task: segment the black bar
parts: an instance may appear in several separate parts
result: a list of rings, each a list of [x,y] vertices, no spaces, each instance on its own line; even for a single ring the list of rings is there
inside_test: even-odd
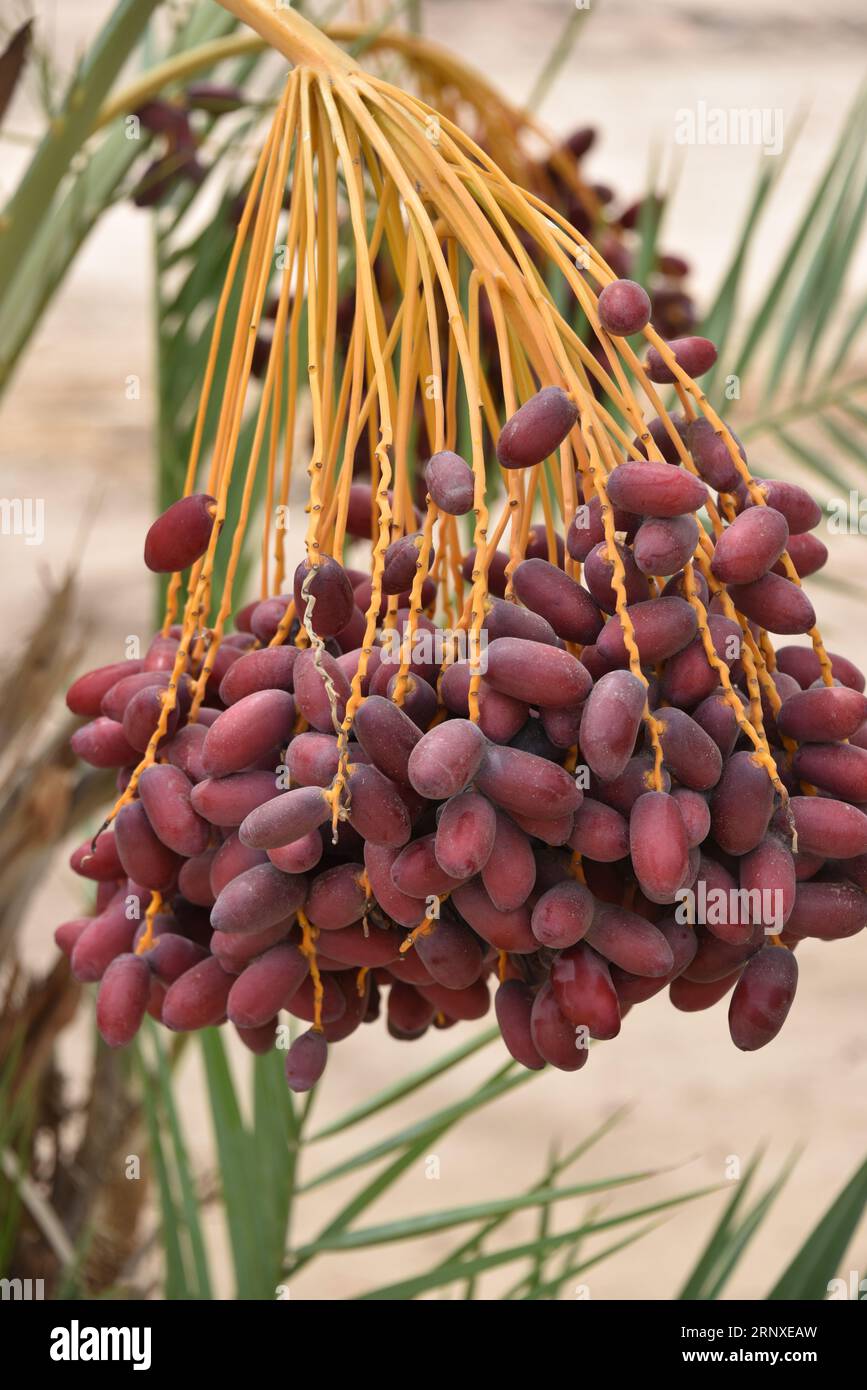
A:
[[[418,1355],[424,1345],[428,1368],[452,1363],[446,1342],[430,1341],[431,1334],[460,1337],[463,1349],[475,1345],[489,1375],[491,1360],[506,1354],[516,1332],[557,1329],[559,1341],[547,1344],[546,1359],[557,1345],[582,1381],[600,1358],[617,1373],[679,1370],[703,1376],[708,1367],[737,1372],[758,1367],[765,1373],[804,1367],[826,1376],[859,1364],[865,1330],[865,1294],[856,1290],[854,1296],[823,1302],[684,1302],[563,1300],[537,1323],[538,1311],[519,1319],[517,1306],[510,1303],[505,1336],[479,1337],[481,1311],[477,1303],[472,1326],[465,1324],[453,1301],[435,1300],[404,1309],[395,1322],[394,1310],[371,1304],[345,1303],[339,1313],[340,1336],[334,1312],[319,1320],[312,1302],[289,1298],[272,1302],[47,1302],[6,1299],[0,1302],[0,1337],[24,1359],[20,1370],[61,1381],[76,1376],[92,1379],[129,1374],[139,1382],[149,1375],[213,1376],[217,1384],[240,1372],[247,1378],[269,1379],[292,1363],[292,1379],[328,1365],[341,1353],[370,1365],[367,1352],[382,1329],[396,1352],[403,1342]],[[422,1343],[412,1342],[417,1315],[425,1325]],[[465,1349],[459,1363],[468,1371]],[[104,1359],[88,1359],[95,1349]]]

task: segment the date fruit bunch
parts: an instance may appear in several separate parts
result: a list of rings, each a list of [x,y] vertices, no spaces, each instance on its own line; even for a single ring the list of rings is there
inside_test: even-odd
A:
[[[66,697],[83,722],[72,744],[85,763],[117,769],[119,800],[102,831],[72,855],[73,870],[96,883],[96,910],[56,930],[77,979],[98,982],[97,1025],[110,1046],[128,1044],[147,1013],[175,1032],[229,1023],[255,1053],[274,1047],[284,1013],[305,1027],[286,1052],[288,1085],[304,1091],[322,1075],[329,1049],[379,1017],[401,1042],[495,1012],[506,1048],[524,1067],[579,1070],[593,1040],[615,1039],[628,1012],[664,990],[679,1011],[706,1010],[730,995],[729,1026],[735,1046],[748,1052],[774,1039],[794,1002],[801,940],[842,940],[867,924],[867,702],[864,676],[843,656],[826,653],[801,581],[826,561],[816,502],[796,483],[751,476],[742,447],[680,392],[683,413],[652,418],[611,466],[576,468],[577,505],[564,528],[529,521],[510,550],[454,552],[455,519],[480,510],[479,479],[462,457],[445,449],[422,461],[427,505],[379,544],[369,485],[356,483],[343,491],[347,544],[362,561],[355,569],[321,550],[298,563],[291,588],[241,607],[229,632],[167,622],[142,656],[80,675]],[[532,393],[500,429],[495,452],[510,492],[571,438],[581,464],[581,412],[558,384]],[[217,500],[193,493],[172,505],[149,529],[144,556],[152,571],[179,574],[214,550]],[[695,336],[652,346],[640,365],[650,384],[698,377],[714,363],[714,345]],[[612,279],[598,296],[599,326],[612,339],[639,332],[648,323],[649,297],[633,282]]]

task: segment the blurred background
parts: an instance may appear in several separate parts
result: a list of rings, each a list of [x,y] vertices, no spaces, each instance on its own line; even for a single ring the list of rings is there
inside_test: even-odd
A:
[[[424,35],[451,48],[518,106],[537,92],[539,120],[558,138],[589,124],[599,133],[581,168],[585,178],[611,187],[618,207],[642,197],[650,183],[669,191],[660,240],[690,263],[690,292],[703,314],[714,301],[744,226],[757,180],[778,164],[740,283],[736,322],[748,323],[797,228],[863,82],[867,11],[855,0],[832,0],[821,8],[804,0],[730,0],[725,4],[594,0],[566,45],[569,0],[424,0]],[[366,1212],[374,1223],[513,1193],[540,1179],[552,1153],[572,1147],[623,1106],[628,1113],[581,1161],[576,1182],[659,1169],[646,1203],[730,1181],[762,1145],[769,1179],[798,1147],[801,1157],[725,1291],[730,1296],[761,1298],[867,1149],[867,1037],[864,1026],[864,934],[832,946],[809,940],[800,949],[801,980],[793,1014],[775,1045],[755,1055],[740,1054],[729,1042],[724,1007],[690,1017],[675,1012],[664,994],[630,1015],[616,1046],[597,1045],[579,1077],[547,1072],[436,1140]],[[31,547],[21,536],[0,537],[6,679],[0,728],[22,691],[15,657],[40,621],[42,671],[48,673],[68,632],[87,654],[68,653],[74,671],[121,658],[125,637],[152,630],[155,593],[141,561],[143,535],[157,508],[154,468],[158,385],[154,351],[153,217],[125,198],[100,218],[29,341],[3,397],[0,422],[1,494],[45,499],[45,542]],[[674,1298],[729,1194],[723,1190],[667,1212],[641,1240],[580,1277],[591,1298]],[[335,1052],[315,1107],[319,1126],[457,1045],[457,1032],[430,1034],[409,1049],[389,1039],[381,1021]],[[54,927],[83,908],[83,890],[66,865],[81,828],[64,837],[57,853],[35,855],[8,891],[27,895],[20,922],[7,909],[0,932],[15,933],[22,971],[44,979],[55,967]],[[177,1065],[176,1088],[191,1164],[204,1199],[205,1229],[218,1294],[232,1297],[230,1241],[213,1195],[217,1161],[201,1059],[192,1046]],[[809,585],[827,645],[867,669],[864,536],[824,536],[833,551],[829,567]],[[414,1241],[321,1258],[292,1280],[291,1297],[340,1300],[432,1263],[453,1247],[453,1235],[430,1236],[423,1257]],[[95,1125],[82,1152],[98,1165],[100,1117],[87,1109],[94,1049],[90,993],[68,1022],[59,1005],[53,1085],[77,1143]],[[5,2],[7,29],[32,13],[57,91],[112,9],[111,0]],[[818,475],[770,430],[749,451],[754,471],[808,480],[823,500],[864,484],[864,463],[821,431],[809,436],[811,453],[832,475]],[[780,112],[783,152],[767,155],[754,145],[677,144],[679,113],[701,106]],[[13,191],[45,120],[30,82],[23,84],[4,123],[0,203]],[[498,1061],[490,1047],[402,1101],[396,1120],[407,1127],[463,1097]],[[116,1270],[161,1296],[151,1193],[134,1215],[139,1227]],[[853,218],[854,241],[834,303],[839,324],[850,324],[867,290],[867,247]],[[353,1189],[349,1178],[314,1188],[299,1211],[295,1242],[311,1238]],[[321,1144],[316,1156],[329,1167],[383,1136],[382,1120],[376,1117]],[[747,419],[766,382],[760,356],[743,375],[738,421]],[[46,772],[41,803],[26,808],[38,827],[52,823],[51,790]],[[853,348],[838,379],[864,377],[865,357]],[[867,1225],[862,1224],[852,1259],[867,1274]],[[513,1241],[532,1238],[537,1218],[516,1216]],[[230,1050],[243,1095],[251,1059]],[[578,1197],[558,1207],[560,1223],[576,1216]],[[54,1244],[37,1219],[31,1245]],[[606,1213],[623,1205],[616,1193],[599,1198]],[[111,1219],[124,1226],[123,1198],[113,1205]],[[62,711],[52,705],[45,717],[63,728]],[[43,608],[51,592],[59,632]],[[21,821],[3,842],[14,853]],[[586,1297],[567,1283],[559,1297]],[[123,1187],[113,1169],[101,1181]],[[74,598],[62,589],[74,573]]]

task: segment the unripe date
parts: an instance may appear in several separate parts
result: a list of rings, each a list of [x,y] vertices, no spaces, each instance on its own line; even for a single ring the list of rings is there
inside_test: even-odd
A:
[[[541,1070],[546,1063],[533,1042],[531,1020],[534,996],[532,991],[524,982],[517,980],[506,980],[499,986],[495,999],[495,1008],[498,1024],[506,1047],[514,1059],[529,1070]]]
[[[572,946],[585,936],[591,925],[595,906],[593,896],[585,886],[574,880],[568,880],[549,889],[537,901],[531,914],[531,929],[540,943],[549,948],[559,950]]]
[[[727,585],[749,585],[760,579],[772,569],[786,548],[789,537],[789,529],[783,514],[770,507],[757,507],[740,513],[718,538],[711,562],[712,571],[717,578]]]
[[[756,1050],[771,1041],[781,1029],[793,1003],[798,981],[798,966],[793,952],[781,946],[766,946],[748,962],[735,989],[729,1008],[729,1024],[732,1040],[739,1049],[746,1051]]]
[[[794,819],[799,851],[845,860],[867,852],[867,816],[856,807],[835,799],[816,796],[796,796],[790,798],[788,808]],[[782,822],[782,812],[778,817]]]
[[[584,707],[579,734],[581,754],[593,772],[604,781],[611,781],[622,773],[634,750],[646,702],[646,688],[643,682],[629,671],[617,670],[602,676],[593,687]]]
[[[525,607],[546,619],[559,638],[584,645],[594,642],[603,625],[603,618],[593,597],[561,569],[540,558],[522,561],[515,570],[513,580],[515,592]]]
[[[626,614],[632,625],[634,638],[642,663],[654,665],[665,660],[683,649],[695,637],[697,630],[697,618],[694,610],[686,600],[673,596],[649,600],[626,608]],[[629,659],[620,617],[613,615],[605,625],[596,642],[597,651],[613,665],[626,666]]]
[[[583,941],[559,953],[552,966],[551,981],[555,1000],[560,1011],[574,1028],[585,1027],[593,1039],[612,1039],[619,1034],[621,1023],[620,1007],[607,962]]]
[[[269,863],[252,867],[234,878],[222,889],[211,911],[211,924],[215,930],[228,933],[262,931],[289,916],[304,904],[307,888],[306,878],[285,875]]]
[[[425,469],[425,481],[432,500],[441,511],[453,516],[462,516],[472,510],[474,502],[474,477],[471,469],[463,458],[451,451],[441,451],[431,457]]]
[[[126,952],[115,958],[104,972],[97,995],[96,1014],[97,1027],[104,1041],[113,1048],[127,1045],[137,1033],[146,1012],[151,986],[150,972],[144,958]]]
[[[859,692],[843,686],[822,686],[800,691],[785,700],[777,716],[777,726],[781,733],[801,743],[821,743],[847,739],[855,733],[867,716],[867,698]]]
[[[650,518],[643,522],[636,534],[633,546],[634,560],[639,570],[646,576],[664,576],[671,575],[680,570],[692,556],[698,543],[699,533],[698,523],[692,514],[668,518]]]
[[[715,345],[707,338],[692,336],[669,340],[666,346],[673,354],[678,367],[689,377],[698,378],[707,372],[715,364],[717,353]],[[660,384],[671,384],[678,379],[673,370],[666,362],[658,349],[650,348],[645,361],[645,368],[651,381]]]
[[[480,872],[487,863],[493,848],[496,831],[497,816],[494,807],[485,797],[471,788],[451,798],[444,804],[438,823],[435,839],[435,853],[438,863],[454,879],[465,880]]]
[[[235,980],[228,994],[226,1010],[231,1021],[238,1027],[251,1028],[261,1026],[285,1007],[308,974],[308,962],[297,947],[288,943],[282,943],[272,947],[248,965]]]
[[[592,798],[585,796],[574,816],[573,828],[569,843],[572,849],[592,860],[599,862],[612,862],[625,858],[629,852],[628,821],[614,808]]]
[[[730,596],[737,609],[748,618],[773,633],[784,634],[806,633],[815,626],[816,619],[815,610],[803,590],[787,579],[773,573],[769,573],[752,583],[731,586]]]
[[[294,577],[294,599],[296,617],[307,620],[317,636],[323,639],[333,637],[350,622],[355,604],[351,582],[343,566],[330,556],[320,553],[313,567],[307,559],[297,567]],[[312,567],[313,577],[309,578]]]
[[[215,499],[208,494],[193,494],[175,502],[152,524],[145,539],[144,558],[146,566],[154,572],[167,573],[182,571],[204,555],[208,547],[213,529],[217,506]]]
[[[475,778],[477,788],[504,809],[521,815],[554,818],[567,815],[580,805],[583,794],[572,777],[562,768],[545,759],[518,749],[501,747],[493,744],[488,746]]]
[[[688,845],[686,831],[677,802],[665,792],[649,791],[638,798],[631,810],[629,828],[632,864],[642,890],[653,901],[663,903],[674,901],[678,889],[684,884],[689,868]]]
[[[431,800],[445,800],[462,790],[474,777],[485,755],[486,741],[478,726],[464,719],[453,719],[440,724],[423,736],[410,753],[407,764],[407,774],[411,785],[419,794]]]
[[[173,1031],[194,1031],[220,1023],[225,1016],[228,997],[236,977],[226,972],[217,957],[209,956],[181,975],[167,990],[162,1007],[162,1022]]]
[[[531,1036],[533,1045],[542,1059],[561,1071],[577,1071],[587,1062],[588,1048],[581,1043],[572,1024],[566,1019],[559,1007],[551,983],[545,983],[538,991],[534,1000],[531,1013]]]
[[[766,769],[757,763],[753,754],[747,751],[734,753],[724,767],[721,778],[711,795],[710,801],[712,832],[719,846],[727,853],[734,855],[744,854],[756,847],[764,836],[773,810],[774,790]]]
[[[506,469],[531,467],[542,462],[557,449],[577,422],[578,412],[575,405],[560,387],[552,386],[542,389],[521,406],[502,428],[497,445],[497,456],[501,465]]]
[[[577,659],[566,651],[517,638],[503,637],[492,641],[487,650],[486,683],[502,693],[538,706],[555,708],[583,701],[589,693],[591,685],[589,674]]]
[[[495,834],[490,854],[481,871],[482,881],[489,897],[498,910],[505,912],[519,908],[525,903],[534,886],[536,877],[536,863],[528,836],[503,811],[496,809]]]
[[[634,514],[659,518],[670,518],[689,514],[701,508],[708,499],[707,488],[702,481],[678,466],[650,461],[629,461],[618,465],[611,473],[607,481],[608,496],[613,506]]]

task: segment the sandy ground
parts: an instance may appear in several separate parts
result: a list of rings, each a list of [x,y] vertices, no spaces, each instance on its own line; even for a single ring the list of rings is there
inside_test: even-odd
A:
[[[437,1146],[438,1181],[421,1162],[364,1219],[372,1222],[518,1191],[538,1178],[553,1145],[566,1149],[622,1104],[632,1108],[615,1132],[579,1165],[581,1180],[664,1167],[659,1178],[609,1202],[612,1211],[728,1180],[733,1156],[744,1163],[759,1144],[767,1144],[769,1177],[797,1144],[806,1146],[792,1179],[729,1288],[732,1295],[761,1298],[820,1211],[864,1155],[867,1132],[867,1042],[864,1031],[864,939],[833,946],[810,943],[801,950],[802,981],[791,1021],[773,1048],[749,1057],[731,1048],[722,1010],[687,1018],[658,1000],[631,1014],[616,1046],[598,1046],[581,1076],[545,1075],[462,1126]],[[150,592],[137,557],[151,508],[152,357],[148,316],[148,225],[146,216],[120,207],[92,238],[46,320],[5,403],[0,428],[3,495],[45,497],[47,533],[42,549],[5,537],[0,552],[6,640],[20,636],[32,618],[46,577],[80,559],[82,609],[95,625],[91,663],[118,658],[124,637],[149,629]],[[780,107],[789,123],[800,108],[809,112],[753,270],[777,252],[860,79],[864,15],[854,0],[824,8],[767,0],[758,10],[744,0],[721,7],[606,0],[545,101],[543,116],[557,130],[596,120],[605,133],[591,170],[629,195],[641,191],[652,149],[671,151],[675,112],[693,104]],[[565,18],[566,1],[492,5],[491,0],[434,0],[427,29],[478,62],[516,99],[525,94]],[[671,244],[691,256],[699,289],[709,292],[733,237],[761,155],[752,149],[688,149],[671,212]],[[711,1227],[721,1198],[711,1196],[679,1212],[663,1227],[586,1277],[592,1298],[671,1298]],[[320,1100],[321,1122],[457,1043],[457,1033],[432,1036],[405,1052],[377,1026],[336,1054]],[[325,1261],[300,1278],[292,1296],[338,1300],[431,1263],[431,1254],[409,1245]],[[492,1049],[403,1105],[387,1128],[377,1119],[353,1131],[353,1149],[460,1096],[494,1069],[500,1055]],[[77,888],[59,859],[35,901],[25,936],[27,955],[36,967],[51,960],[53,926],[77,907]],[[814,585],[813,594],[829,646],[867,663],[862,603]],[[102,0],[80,0],[73,11],[41,1],[67,56],[110,7]],[[210,1163],[210,1137],[201,1077],[193,1064],[183,1076],[183,1106],[194,1153],[202,1168]],[[315,1233],[350,1187],[318,1190],[302,1209],[296,1239]],[[863,541],[835,541],[834,572],[864,582]],[[66,1037],[72,1072],[89,1044],[84,1019]],[[321,1161],[334,1162],[351,1151],[347,1140],[322,1146]],[[865,1229],[852,1251],[852,1268],[865,1260]],[[140,400],[125,396],[130,374],[141,378]],[[582,1208],[570,1202],[559,1219],[573,1222]],[[452,1241],[434,1237],[428,1249],[444,1253]],[[222,1231],[212,1222],[215,1251],[224,1247]],[[232,1291],[224,1260],[221,1293]],[[16,155],[2,181],[10,187]]]

